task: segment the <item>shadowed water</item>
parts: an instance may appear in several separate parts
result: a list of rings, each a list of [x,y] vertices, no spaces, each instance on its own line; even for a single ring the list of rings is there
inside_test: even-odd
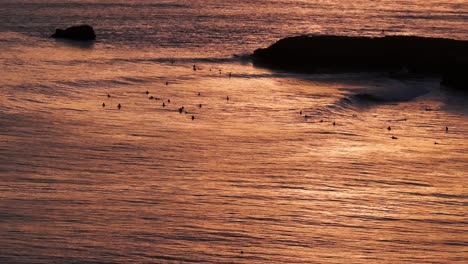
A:
[[[467,263],[467,215],[468,127],[467,95],[440,87],[438,78],[393,79],[386,73],[365,73],[305,75],[271,71],[253,67],[249,61],[231,55],[245,53],[269,44],[277,38],[304,32],[376,35],[383,29],[402,33],[467,39],[467,5],[459,1],[372,1],[261,1],[240,1],[237,5],[216,1],[135,1],[131,3],[124,1],[28,1],[20,3],[0,0],[1,91],[0,106],[0,263],[406,263]],[[82,22],[91,23],[97,29],[98,41],[90,46],[45,39],[56,28]]]

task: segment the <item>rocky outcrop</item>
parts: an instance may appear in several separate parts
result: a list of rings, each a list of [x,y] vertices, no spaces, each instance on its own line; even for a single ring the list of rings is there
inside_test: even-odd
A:
[[[304,35],[282,39],[267,48],[255,50],[252,56],[255,64],[265,65],[276,68],[303,71],[332,70],[395,70],[404,68],[412,72],[442,73],[448,66],[456,64],[466,64],[468,60],[468,41],[410,36],[358,37],[334,36],[308,36]]]
[[[81,25],[77,26],[73,26],[66,29],[65,30],[61,29],[56,29],[56,32],[50,37],[55,38],[65,39],[76,40],[84,41],[95,40],[96,36],[94,30],[91,26],[87,25]]]
[[[461,89],[468,91],[468,64],[464,64],[466,65],[459,65],[459,67],[451,67],[451,69],[447,69],[444,73],[442,77],[442,81],[441,83],[446,86],[454,88]]]

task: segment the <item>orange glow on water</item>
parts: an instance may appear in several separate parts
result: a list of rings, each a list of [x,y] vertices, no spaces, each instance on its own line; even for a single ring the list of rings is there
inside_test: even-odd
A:
[[[438,78],[392,79],[385,73],[295,74],[253,67],[247,59],[232,56],[263,47],[280,37],[302,33],[357,35],[379,35],[384,28],[389,33],[463,37],[466,22],[450,15],[455,6],[466,9],[464,0],[441,4],[437,1],[357,1],[243,1],[229,5],[222,1],[191,1],[169,2],[139,1],[93,6],[92,1],[68,14],[70,4],[57,5],[35,16],[31,11],[4,6],[3,14],[25,12],[4,21],[47,33],[0,33],[1,54],[0,109],[0,262],[45,263],[55,262],[176,263],[195,262],[212,263],[466,263],[466,188],[468,137],[466,97],[440,87]],[[69,23],[67,16],[93,18],[101,38],[93,45],[85,46],[45,39],[52,23],[43,21],[57,17]],[[398,93],[404,99],[384,101],[363,100],[356,96],[363,93],[385,97]],[[31,24],[16,22],[31,15]],[[406,95],[413,90],[423,91],[414,97]],[[121,24],[115,17],[126,18]]]

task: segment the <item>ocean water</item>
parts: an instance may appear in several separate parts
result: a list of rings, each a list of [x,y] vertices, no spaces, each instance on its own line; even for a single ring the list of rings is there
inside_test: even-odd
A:
[[[468,94],[441,87],[438,77],[394,78],[383,72],[306,75],[256,68],[244,55],[284,37],[300,34],[378,35],[384,33],[468,39],[468,2],[459,0],[421,1],[334,1],[253,0],[227,1],[125,1],[111,0],[67,1],[0,0],[0,263],[468,263],[468,189]],[[92,24],[99,38],[94,44],[80,44],[47,38],[55,29],[83,23]]]

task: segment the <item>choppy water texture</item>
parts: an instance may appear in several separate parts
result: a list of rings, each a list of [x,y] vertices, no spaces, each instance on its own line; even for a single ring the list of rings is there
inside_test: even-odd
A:
[[[270,44],[278,38],[304,33],[352,35],[407,34],[468,39],[468,6],[466,1],[167,1],[0,1],[0,263],[429,263],[468,263],[467,215],[468,131],[467,95],[444,89],[436,77],[392,79],[385,73],[364,73],[304,75],[272,71],[253,67],[249,61],[231,55],[247,53]],[[79,45],[46,38],[55,28],[88,22],[97,29],[98,41],[93,45]]]

